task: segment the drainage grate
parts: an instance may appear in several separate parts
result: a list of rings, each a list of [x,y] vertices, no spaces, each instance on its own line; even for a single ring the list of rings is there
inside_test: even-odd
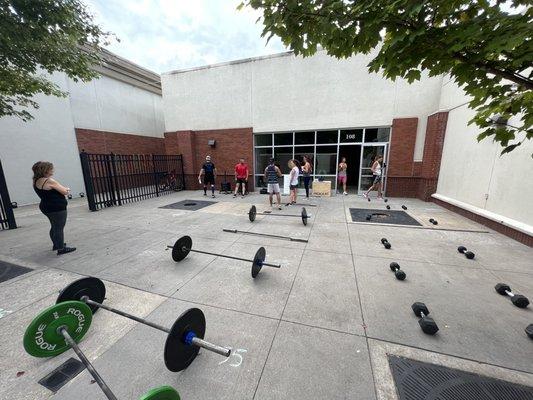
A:
[[[533,387],[518,385],[500,380],[437,365],[425,363],[405,358],[389,355],[389,361],[400,400],[533,400]]]
[[[213,204],[218,203],[214,201],[196,200],[184,200],[182,201],[166,205],[158,208],[169,209],[173,209],[188,210],[195,211]]]
[[[4,282],[11,279],[29,272],[33,270],[32,269],[20,266],[6,262],[0,260],[0,282]]]
[[[84,370],[85,366],[78,359],[70,358],[53,371],[41,379],[38,383],[55,393],[56,392],[81,372]]]
[[[354,222],[364,222],[386,224],[417,226],[422,226],[421,224],[404,211],[394,210],[363,209],[355,208],[349,208],[353,223]],[[366,218],[371,215],[370,220]]]

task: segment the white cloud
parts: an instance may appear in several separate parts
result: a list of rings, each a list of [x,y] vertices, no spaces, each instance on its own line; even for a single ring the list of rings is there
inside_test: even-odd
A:
[[[161,72],[280,52],[286,50],[279,39],[274,38],[266,45],[266,39],[260,37],[263,27],[260,22],[256,24],[256,20],[261,14],[255,10],[245,9],[240,11],[236,9],[241,0],[85,0],[89,8],[94,14],[96,22],[105,30],[112,31],[120,40],[109,45],[108,49],[140,65],[157,72]]]

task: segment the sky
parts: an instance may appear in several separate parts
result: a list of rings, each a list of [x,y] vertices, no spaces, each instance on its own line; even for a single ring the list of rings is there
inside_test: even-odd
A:
[[[255,23],[260,14],[257,10],[245,9],[240,11],[236,9],[241,0],[84,0],[95,20],[104,30],[113,32],[121,41],[113,40],[107,49],[139,65],[158,73],[245,58],[282,52],[286,50],[278,38],[272,38],[268,44],[261,36],[262,28],[261,22]]]

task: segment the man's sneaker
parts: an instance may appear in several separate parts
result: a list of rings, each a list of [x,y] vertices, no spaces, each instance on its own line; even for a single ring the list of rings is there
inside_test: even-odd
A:
[[[280,205],[278,205],[278,210],[282,210],[282,206]]]
[[[204,192],[204,196],[207,196],[207,193]]]
[[[55,246],[53,246],[52,251],[60,250],[59,249],[59,248]],[[66,243],[65,244],[64,242],[63,247],[66,247]]]
[[[69,253],[74,251],[77,249],[74,247],[63,247],[63,249],[59,249],[57,252],[57,256],[58,255]]]
[[[212,198],[215,198],[215,196],[216,195],[212,194]]]
[[[344,195],[348,195],[348,193],[347,192],[343,192]]]
[[[233,198],[236,198],[238,196],[235,194],[234,193]]]

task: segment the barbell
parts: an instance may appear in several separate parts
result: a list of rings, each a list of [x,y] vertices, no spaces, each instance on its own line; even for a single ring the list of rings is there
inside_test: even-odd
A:
[[[23,344],[25,351],[32,356],[41,358],[55,356],[63,353],[72,348],[76,354],[109,400],[117,400],[117,398],[92,364],[85,355],[78,345],[88,331],[92,321],[92,312],[90,307],[83,302],[71,300],[56,304],[42,311],[30,324],[27,328],[24,335]],[[181,400],[176,390],[168,386],[162,386],[151,390],[142,396],[140,400]]]
[[[182,236],[172,246],[168,245],[167,248],[172,249],[172,257],[175,262],[178,262],[184,259],[191,251],[197,253],[210,255],[252,263],[251,270],[251,274],[254,279],[257,276],[264,265],[265,266],[276,268],[281,268],[281,265],[268,263],[264,261],[266,257],[266,251],[264,247],[260,247],[256,252],[253,259],[248,259],[216,253],[193,249],[192,246],[192,238],[189,236]]]
[[[301,218],[304,225],[307,225],[307,220],[313,216],[311,214],[307,214],[305,207],[302,207],[302,209],[300,215],[290,214],[277,214],[262,212],[264,213],[258,213],[255,205],[252,205],[248,213],[250,222],[254,222],[255,220],[257,215],[266,216],[289,217],[294,217]]]
[[[105,298],[106,289],[104,284],[100,279],[92,277],[86,277],[73,282],[61,291],[55,303],[59,304],[71,301],[79,301],[87,305],[93,314],[101,308],[164,332],[168,334],[165,345],[164,354],[165,365],[170,371],[177,372],[186,368],[193,362],[201,347],[205,349],[223,356],[229,357],[231,350],[203,340],[206,328],[205,316],[199,308],[192,308],[186,311],[178,317],[170,329],[160,325],[117,309],[102,304]]]

